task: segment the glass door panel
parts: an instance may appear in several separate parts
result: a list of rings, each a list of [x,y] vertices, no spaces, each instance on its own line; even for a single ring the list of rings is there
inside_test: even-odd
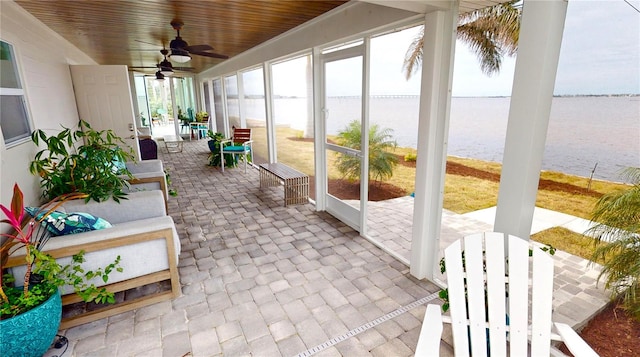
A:
[[[229,132],[225,135],[230,136],[233,127],[241,128],[239,102],[238,84],[236,74],[231,76],[225,77],[225,88],[227,109],[228,123],[228,128]]]
[[[361,198],[360,181],[362,161],[360,133],[362,125],[362,96],[363,56],[352,49],[345,53],[333,52],[327,55],[324,60],[324,98],[323,109],[324,113],[326,177],[327,187],[326,197],[327,211],[360,232],[361,226],[360,214]]]
[[[212,125],[212,130],[215,132],[225,133],[224,120],[225,115],[224,112],[224,104],[223,91],[222,80],[218,78],[212,81],[213,86],[214,104],[215,121]]]
[[[268,163],[268,152],[266,122],[266,106],[264,90],[264,78],[262,68],[252,70],[242,73],[242,77],[244,88],[244,106],[243,113],[246,113],[246,127],[252,129],[252,163],[257,164]]]

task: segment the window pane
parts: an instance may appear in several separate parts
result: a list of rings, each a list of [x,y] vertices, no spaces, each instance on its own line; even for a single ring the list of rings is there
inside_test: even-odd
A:
[[[0,125],[2,129],[5,144],[9,144],[16,141],[29,136],[30,134],[30,130],[24,104],[21,96],[12,96],[4,95],[0,97],[0,106],[2,109],[0,112]]]
[[[239,109],[239,101],[237,81],[237,76],[233,75],[234,76],[225,77],[225,85],[226,93],[227,109],[229,128],[230,132],[232,127],[241,127]]]
[[[203,110],[210,114],[212,113],[211,108],[211,104],[209,90],[209,83],[204,81],[203,86],[204,106]]]
[[[0,127],[2,130],[5,145],[11,144],[29,136],[31,131],[24,93],[21,85],[15,58],[15,54],[13,51],[13,46],[0,40],[0,89],[0,93],[6,93],[0,96]]]
[[[242,73],[242,77],[244,88],[244,105],[243,109],[246,114],[246,127],[252,129],[252,138],[253,162],[256,164],[268,163],[268,157],[266,123],[266,113],[264,89],[264,81],[262,68],[261,68]]]
[[[303,56],[273,65],[272,70],[273,75],[274,115],[277,158],[276,160],[310,176],[310,182],[314,182],[315,169],[314,162],[314,123],[311,111],[312,90],[311,71],[312,65],[310,56]],[[315,199],[315,188],[311,186],[310,197]]]
[[[192,89],[192,78],[188,77],[185,78],[173,77],[172,82],[174,86],[175,100],[178,111],[178,119],[188,121],[195,121],[195,107]]]
[[[214,131],[216,132],[225,133],[224,124],[223,99],[222,87],[222,83],[221,79],[214,79],[213,82],[214,100],[215,120],[215,124]]]
[[[15,60],[12,49],[12,46],[7,43],[0,41],[0,87],[5,88],[21,89],[21,87],[17,73],[17,68],[15,64]]]

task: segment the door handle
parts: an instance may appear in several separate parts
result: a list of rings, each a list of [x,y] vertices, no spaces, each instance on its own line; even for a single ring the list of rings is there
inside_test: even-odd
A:
[[[325,120],[328,119],[329,115],[329,109],[325,108],[322,108],[322,111],[324,115],[324,118]]]
[[[346,148],[345,148],[343,152],[345,154],[353,157],[357,157],[361,158],[362,157],[362,153],[360,151],[352,149]]]

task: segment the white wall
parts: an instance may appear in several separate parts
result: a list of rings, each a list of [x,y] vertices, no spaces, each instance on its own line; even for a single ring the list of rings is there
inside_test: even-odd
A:
[[[78,121],[78,116],[71,79],[69,64],[97,64],[96,62],[47,27],[12,1],[4,1],[0,2],[0,39],[13,45],[21,71],[22,81],[29,103],[29,108],[34,128],[54,132],[60,130],[61,125],[74,128]],[[40,193],[38,179],[28,172],[29,163],[37,151],[31,140],[7,149],[0,135],[0,202],[7,207],[10,203],[14,183],[18,182],[25,195],[25,204],[38,204]]]

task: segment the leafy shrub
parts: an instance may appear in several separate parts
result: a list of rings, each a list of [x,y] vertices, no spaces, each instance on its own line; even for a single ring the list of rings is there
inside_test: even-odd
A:
[[[404,161],[407,162],[415,162],[417,159],[417,154],[415,153],[409,153],[404,156]]]
[[[635,319],[640,321],[640,168],[628,168],[623,172],[623,177],[631,182],[632,186],[628,189],[612,192],[601,197],[596,204],[591,220],[596,224],[585,233],[595,237],[595,248],[592,260],[602,259],[604,263],[599,278],[606,277],[605,288],[611,290],[612,297],[622,296],[623,306]]]
[[[393,170],[399,161],[396,156],[390,152],[398,146],[392,135],[393,129],[380,129],[378,125],[372,124],[369,129],[369,176],[375,180],[383,180],[391,178],[393,174]],[[359,120],[354,120],[348,124],[346,128],[338,134],[337,143],[342,146],[359,150],[361,150],[361,124]],[[356,180],[360,178],[361,158],[346,154],[338,153],[336,167],[343,176],[351,180]]]
[[[209,130],[207,134],[209,138],[209,143],[210,153],[208,157],[209,162],[208,166],[221,167],[221,160],[220,149],[221,141],[225,140],[224,134],[219,132],[214,133],[213,131]],[[225,167],[237,167],[237,162],[236,157],[232,154],[225,154]],[[230,145],[230,143],[226,143],[225,146]]]
[[[126,143],[111,130],[95,131],[87,122],[80,120],[77,130],[73,131],[63,127],[62,131],[56,135],[48,136],[43,130],[37,130],[32,133],[31,138],[36,147],[41,143],[47,146],[36,153],[34,160],[30,164],[30,173],[40,177],[40,184],[45,198],[49,200],[67,193],[82,193],[87,194],[87,200],[103,201],[112,196],[115,200],[126,198],[123,189],[127,184],[127,176],[132,176],[124,166],[124,162],[135,159],[131,149],[125,150]]]

